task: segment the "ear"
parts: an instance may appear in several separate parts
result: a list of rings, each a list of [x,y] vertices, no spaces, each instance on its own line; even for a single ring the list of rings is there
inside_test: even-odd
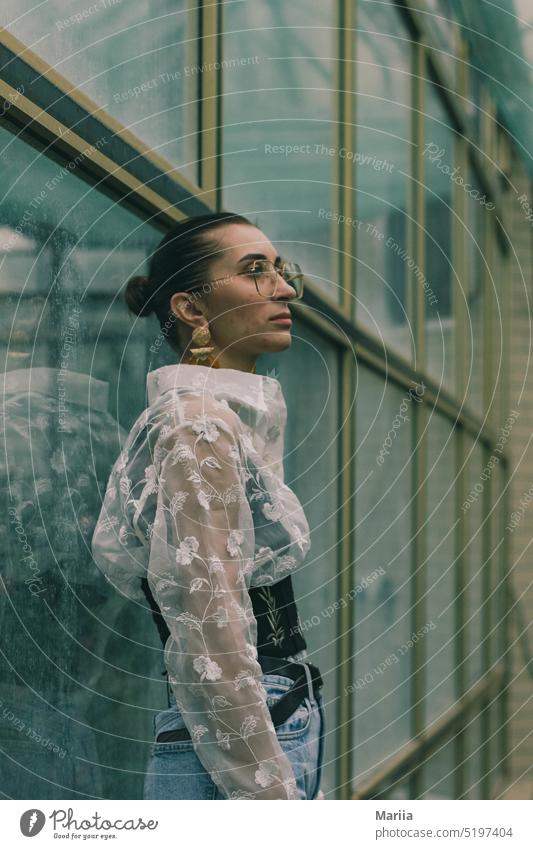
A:
[[[172,295],[170,299],[169,306],[175,316],[185,325],[192,330],[203,325],[206,320],[206,306],[201,298],[192,296],[188,293],[178,292]]]

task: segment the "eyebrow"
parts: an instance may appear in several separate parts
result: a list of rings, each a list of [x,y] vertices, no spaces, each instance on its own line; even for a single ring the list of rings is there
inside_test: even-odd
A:
[[[238,264],[241,264],[248,261],[256,259],[269,259],[266,255],[259,253],[252,253],[244,256],[239,259]],[[281,261],[281,256],[277,255],[273,263],[276,264]]]

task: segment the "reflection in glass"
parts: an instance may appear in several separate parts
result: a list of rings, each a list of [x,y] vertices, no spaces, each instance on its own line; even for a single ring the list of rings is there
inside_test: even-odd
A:
[[[338,586],[338,489],[340,424],[338,418],[339,388],[339,368],[335,348],[308,326],[296,320],[293,325],[291,350],[279,356],[263,356],[260,361],[260,372],[279,378],[287,403],[287,425],[284,466],[286,483],[296,492],[303,506],[311,531],[311,549],[302,569],[293,574],[293,583],[303,635],[308,645],[310,659],[319,666],[324,682],[326,722],[328,726],[325,747],[323,789],[328,798],[334,798],[336,783],[335,771],[339,754],[334,747],[337,733],[337,666],[340,605]],[[302,374],[312,375],[312,380],[302,383]]]
[[[413,333],[409,322],[407,290],[410,267],[414,261],[408,252],[407,241],[408,203],[411,148],[411,47],[395,3],[363,3],[358,6],[355,88],[357,93],[356,116],[357,151],[360,157],[355,175],[357,228],[356,233],[356,318],[365,329],[379,337],[383,344],[411,359]]]
[[[470,120],[470,133],[476,145],[480,146],[482,141],[481,137],[483,124],[483,99],[486,89],[485,82],[483,76],[476,67],[473,61],[470,61],[468,67],[468,88],[467,97],[464,101],[465,105],[465,109]]]
[[[128,276],[141,269],[159,234],[63,168],[0,129],[3,202],[0,215],[0,296],[2,300],[0,356],[4,372],[1,389],[2,419],[0,465],[2,508],[2,583],[0,587],[0,626],[6,639],[0,664],[0,699],[9,719],[0,723],[0,785],[10,798],[140,798],[152,708],[163,704],[166,695],[159,637],[149,609],[128,604],[110,590],[91,558],[90,544],[108,475],[131,421],[144,408],[147,326],[131,326],[119,294]]]
[[[409,783],[409,779],[396,785],[392,788],[387,790],[380,794],[379,798],[388,799],[392,799],[405,800],[411,798],[410,794]]]
[[[423,23],[430,36],[425,42],[436,51],[441,62],[444,66],[452,86],[456,86],[458,82],[458,76],[457,72],[458,62],[456,58],[457,52],[457,26],[454,13],[453,0],[426,0],[427,12],[423,12]]]
[[[427,634],[425,647],[426,655],[426,723],[431,722],[455,702],[455,688],[455,543],[454,522],[455,506],[454,431],[450,424],[436,412],[432,412],[427,434],[427,506],[425,527],[427,546],[426,564],[427,574],[426,580],[427,592],[426,602],[427,620],[435,623],[436,627]]]
[[[429,755],[422,768],[423,791],[420,798],[427,799],[456,799],[454,782],[455,776],[455,765],[456,757],[455,753],[456,741],[452,738],[446,742],[439,744],[434,753]]]
[[[196,133],[197,129],[196,89],[201,71],[198,62],[198,41],[194,39],[196,7],[182,0],[144,0],[140,4],[117,0],[90,4],[83,0],[48,0],[44,3],[33,0],[4,0],[0,10],[0,24],[26,44],[72,84],[67,90],[79,89],[162,157],[178,167],[183,174],[193,181],[197,181]]]
[[[104,629],[95,627],[93,608],[105,609],[103,583],[87,560],[91,537],[99,512],[98,481],[103,481],[118,441],[115,421],[107,411],[108,387],[104,382],[66,369],[40,367],[15,369],[5,373],[1,396],[3,419],[0,473],[4,506],[2,512],[2,562],[3,598],[0,607],[0,628],[10,639],[3,644],[1,700],[11,719],[0,728],[4,755],[0,761],[0,782],[12,798],[33,798],[36,792],[47,798],[61,798],[70,789],[81,799],[103,784],[98,764],[97,729],[79,723],[87,714],[92,688],[100,685],[102,671],[97,658],[105,654],[107,641]]]
[[[454,260],[452,253],[452,224],[453,184],[451,176],[454,170],[455,133],[452,126],[451,119],[433,83],[428,82],[425,114],[425,136],[423,152],[425,172],[424,176],[425,194],[426,236],[425,243],[427,284],[424,299],[426,314],[426,370],[438,383],[453,392],[455,384],[455,326],[453,298],[453,287],[458,285],[455,279]]]
[[[396,430],[397,437],[381,465],[377,462],[384,442],[403,401],[403,393],[366,370],[361,370],[356,403],[357,464],[356,515],[356,585],[360,591],[355,593],[355,648],[353,694],[355,709],[355,733],[353,758],[356,782],[362,782],[389,757],[393,756],[409,738],[413,652],[409,643],[412,633],[410,561],[411,519],[411,436],[408,422]]]
[[[492,699],[489,709],[489,718],[487,740],[487,744],[489,752],[489,762],[490,766],[488,775],[491,787],[496,787],[501,780],[503,771],[503,765],[501,749],[502,742],[501,737],[505,730],[502,726],[501,698],[499,699]]]
[[[493,210],[489,209],[486,236],[477,241],[485,256],[480,258],[484,265],[484,279],[482,284],[487,324],[487,336],[490,340],[483,382],[486,386],[486,397],[484,406],[489,421],[496,430],[505,423],[508,411],[504,409],[504,383],[503,376],[505,368],[504,359],[503,328],[506,302],[502,299],[507,287],[502,263],[501,246],[496,230],[496,223]],[[483,351],[483,340],[481,340],[481,351]],[[469,242],[471,237],[466,236]]]
[[[465,463],[466,493],[470,496],[467,501],[469,505],[465,515],[465,586],[464,599],[465,621],[464,640],[466,660],[466,686],[468,687],[480,678],[483,672],[483,643],[485,635],[483,629],[483,578],[484,570],[489,567],[483,561],[482,536],[487,527],[482,528],[483,518],[483,489],[488,485],[487,480],[491,473],[484,469],[483,448],[479,442],[474,443],[467,438],[465,451],[471,455]]]
[[[483,751],[484,746],[482,720],[480,714],[469,717],[464,732],[464,751],[463,755],[464,761],[463,767],[464,771],[464,789],[463,794],[458,798],[471,799],[479,799],[483,798],[481,784],[482,777]]]
[[[468,273],[467,288],[467,329],[466,336],[465,389],[466,403],[474,412],[481,413],[483,408],[483,313],[485,257],[485,243],[483,231],[485,212],[480,200],[484,195],[473,168],[470,165],[468,182],[474,195],[467,198],[466,228]]]
[[[501,655],[503,648],[501,629],[503,622],[503,612],[505,601],[505,596],[501,582],[504,553],[504,539],[506,518],[504,519],[504,472],[501,461],[492,472],[491,479],[492,506],[491,527],[490,586],[490,599],[489,603],[490,615],[490,633],[489,640],[491,665],[497,663]]]
[[[264,4],[224,3],[223,58],[227,65],[223,75],[224,152],[223,165],[224,206],[252,216],[284,254],[299,262],[315,283],[334,301],[341,301],[336,245],[338,241],[338,172],[341,152],[336,140],[334,57],[337,44],[335,5],[332,1],[307,6],[303,22],[301,7],[276,0]]]

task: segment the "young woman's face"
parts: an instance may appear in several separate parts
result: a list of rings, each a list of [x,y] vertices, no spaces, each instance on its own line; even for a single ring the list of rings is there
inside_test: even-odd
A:
[[[235,223],[226,226],[216,233],[220,240],[217,257],[213,262],[210,269],[211,280],[218,280],[213,284],[206,301],[207,309],[206,316],[213,341],[221,351],[229,350],[232,354],[258,355],[264,352],[274,352],[283,350],[291,345],[291,321],[277,321],[276,316],[284,315],[290,317],[290,302],[296,295],[295,290],[279,274],[277,288],[274,297],[264,297],[258,293],[253,277],[245,272],[251,269],[254,259],[279,260],[277,251],[263,232],[254,226]]]

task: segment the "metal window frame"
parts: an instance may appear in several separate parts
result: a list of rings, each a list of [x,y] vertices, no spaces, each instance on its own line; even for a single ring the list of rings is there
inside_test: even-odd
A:
[[[203,214],[209,210],[208,194],[179,173],[175,166],[157,154],[112,116],[104,112],[101,106],[75,87],[32,50],[5,29],[0,28],[0,55],[1,81],[0,95],[9,107],[0,120],[8,127],[15,128],[29,141],[44,146],[44,151],[51,155],[56,154],[64,159],[86,150],[84,167],[76,169],[86,175],[98,176],[100,189],[109,189],[116,196],[145,216],[150,212],[158,218],[164,226],[181,217]],[[98,145],[111,134],[111,138],[101,150],[91,153],[87,146]],[[23,95],[16,87],[23,86]],[[31,101],[25,94],[31,91]]]
[[[495,202],[497,213],[491,222],[486,213],[484,217],[484,245],[491,244],[488,228],[493,227],[503,262],[510,249],[506,234],[506,214],[500,189],[496,184],[490,153],[496,149],[495,117],[490,98],[486,96],[482,150],[478,149],[469,135],[469,124],[461,101],[466,95],[468,82],[465,46],[456,30],[458,52],[457,87],[447,78],[447,70],[437,54],[430,46],[421,11],[426,4],[415,0],[396,0],[399,7],[407,16],[424,45],[414,38],[413,108],[416,113],[421,106],[426,75],[416,72],[426,60],[431,66],[434,76],[441,82],[442,97],[460,132],[457,144],[457,156],[463,168],[470,156],[488,198]],[[426,753],[433,748],[425,739],[427,731],[423,726],[423,701],[425,693],[419,670],[424,660],[423,647],[415,654],[412,715],[413,745],[407,747],[404,755],[393,757],[366,785],[353,788],[352,798],[373,798],[381,793],[385,794],[408,778],[411,798],[420,797],[423,784],[414,752],[423,748]],[[464,301],[454,296],[453,300],[456,331],[456,388],[451,405],[456,411],[455,460],[456,481],[455,514],[459,518],[465,494],[467,471],[463,468],[466,436],[476,438],[482,445],[484,459],[489,457],[495,444],[497,421],[492,415],[488,424],[482,421],[483,416],[475,416],[479,426],[473,431],[470,416],[463,418],[460,400],[464,395],[466,380],[464,365],[466,317]],[[423,617],[420,599],[425,587],[425,574],[416,567],[424,558],[424,540],[419,531],[423,522],[423,491],[425,451],[420,445],[413,466],[413,483],[415,496],[413,516],[413,621],[415,626]],[[458,638],[456,644],[456,691],[460,705],[466,698],[464,666],[465,650],[463,627],[465,619],[464,600],[464,554],[465,534],[459,523],[455,541],[456,623]],[[485,677],[474,687],[477,697],[470,698],[472,687],[468,692],[468,712],[479,711],[485,731],[488,727],[489,711],[499,705],[502,729],[507,712],[501,705],[505,689],[503,667],[490,669],[485,648],[484,660]],[[463,190],[455,186],[452,251],[460,279],[466,279],[466,238],[463,224],[466,200]],[[482,537],[482,553],[486,567],[483,574],[484,630],[492,627],[486,602],[490,589],[489,555],[491,524],[495,519],[490,510],[490,487],[483,492]],[[413,137],[419,141],[413,164],[413,175],[417,184],[413,191],[414,218],[419,230],[423,231],[424,193],[421,189],[420,118],[413,118]],[[424,328],[423,295],[418,291],[418,297],[411,300],[419,354],[424,352],[425,335]],[[487,269],[483,267],[482,335],[487,340],[494,307],[488,298]],[[424,397],[424,403],[414,411],[413,438],[418,441],[423,433],[427,416],[428,404],[433,402],[432,391]],[[463,761],[462,733],[456,735],[456,797],[464,793],[465,771]],[[485,411],[488,405],[490,388],[494,377],[494,366],[490,358],[484,356],[481,379]],[[411,245],[415,261],[419,267],[424,268],[424,241],[413,234]],[[501,460],[502,470],[508,474],[509,454],[504,450]],[[484,747],[481,757],[483,767],[489,766],[489,747]],[[504,629],[500,628],[501,648],[508,644]],[[504,325],[504,344],[508,343],[508,319]],[[500,576],[504,570],[505,554],[500,557]],[[503,383],[507,385],[507,366],[503,365]],[[383,368],[382,374],[390,379],[390,370]],[[443,404],[436,403],[437,410],[443,413]],[[379,359],[374,350],[368,359]],[[490,781],[486,777],[483,786],[486,791]],[[506,751],[506,745],[502,743],[499,751]],[[420,379],[426,380],[423,367]],[[467,716],[465,708],[458,716]],[[503,303],[508,307],[508,296]]]

